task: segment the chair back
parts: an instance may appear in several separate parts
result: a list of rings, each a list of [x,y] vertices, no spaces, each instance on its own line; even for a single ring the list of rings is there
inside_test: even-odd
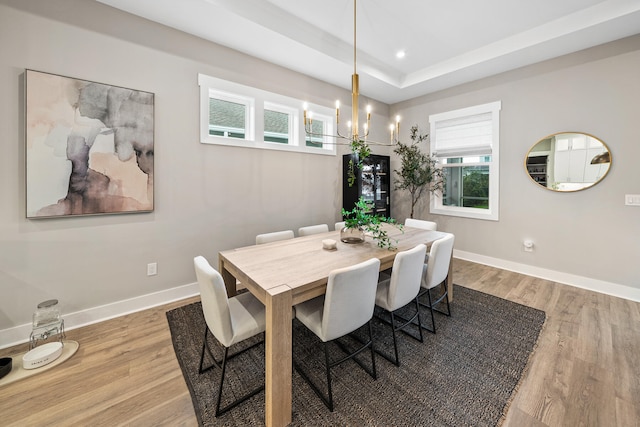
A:
[[[428,265],[426,267],[426,274],[424,277],[424,281],[422,286],[428,289],[435,287],[444,281],[447,277],[454,244],[454,235],[446,232],[446,236],[435,241],[430,248]]]
[[[305,236],[309,235],[322,233],[330,231],[327,224],[320,224],[318,225],[307,226],[299,228],[298,232],[299,236]]]
[[[405,221],[404,225],[410,227],[418,228],[427,230],[431,230],[436,231],[437,229],[437,223],[430,221],[416,219],[410,218],[406,218]]]
[[[375,257],[367,261],[348,267],[332,271],[329,275],[325,297],[321,329],[323,340],[328,341],[341,337],[357,329],[367,323],[373,316],[380,264],[380,260]]]
[[[341,231],[345,226],[345,221],[335,222],[335,228],[333,228],[337,231]]]
[[[293,230],[286,230],[282,231],[260,234],[256,236],[256,245],[262,244],[289,239],[293,239],[295,236]]]
[[[194,257],[195,270],[200,292],[203,312],[207,325],[213,334],[223,345],[228,346],[232,341],[234,335],[229,306],[229,302],[227,293],[222,276],[211,266],[205,258],[201,256]]]
[[[392,311],[401,308],[416,298],[420,290],[423,273],[424,260],[426,253],[426,245],[420,244],[412,249],[400,252],[396,255],[393,266],[390,281],[387,298],[388,304]]]

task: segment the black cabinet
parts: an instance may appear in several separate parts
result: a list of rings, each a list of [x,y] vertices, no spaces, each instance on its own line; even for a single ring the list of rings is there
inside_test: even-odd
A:
[[[343,207],[347,210],[352,210],[360,197],[362,197],[368,202],[373,204],[376,214],[386,217],[390,217],[391,213],[390,196],[390,185],[391,181],[390,160],[390,156],[371,155],[363,160],[361,168],[358,168],[357,161],[352,154],[343,155]],[[353,158],[353,171],[355,174],[355,180],[350,187],[349,183],[350,169],[351,167],[349,163]]]
[[[548,170],[548,155],[539,155],[527,157],[526,162],[527,171],[532,179],[539,184],[546,187],[547,186]]]

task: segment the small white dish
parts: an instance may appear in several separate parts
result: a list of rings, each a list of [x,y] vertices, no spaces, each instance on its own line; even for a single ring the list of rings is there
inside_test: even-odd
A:
[[[336,241],[332,239],[325,239],[322,241],[323,247],[323,249],[328,250],[335,250],[336,248]]]
[[[48,364],[54,361],[62,354],[63,346],[62,342],[51,342],[37,347],[27,352],[23,357],[23,369],[34,369]]]

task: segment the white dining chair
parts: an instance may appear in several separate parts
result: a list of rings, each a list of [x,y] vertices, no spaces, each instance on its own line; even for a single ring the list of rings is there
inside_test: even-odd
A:
[[[423,342],[422,327],[420,319],[420,311],[418,297],[421,288],[424,260],[426,252],[426,245],[420,244],[412,249],[400,252],[395,257],[390,278],[382,280],[378,283],[376,298],[376,305],[385,310],[390,315],[390,322],[381,317],[377,317],[390,325],[392,333],[395,359],[393,359],[378,348],[378,353],[398,367],[400,363],[396,332],[402,331],[418,341]],[[395,311],[407,306],[411,301],[415,303],[416,312],[412,317],[407,319],[395,315]],[[412,324],[417,319],[419,338],[407,332],[406,327]],[[397,324],[397,317],[402,321]]]
[[[293,230],[283,230],[285,231],[280,231],[260,234],[256,236],[256,245],[269,243],[277,241],[292,239],[295,237]]]
[[[222,276],[212,267],[204,257],[198,255],[194,260],[194,265],[200,292],[202,308],[206,324],[199,368],[200,375],[214,367],[221,369],[215,412],[216,417],[226,412],[265,389],[263,384],[221,408],[221,402],[224,380],[228,361],[252,348],[264,343],[263,339],[231,355],[228,354],[229,348],[233,345],[265,332],[265,306],[249,292],[242,293],[232,298],[228,297]],[[207,339],[209,334],[213,335],[224,348],[222,360],[217,360],[212,352]],[[210,366],[203,368],[206,351],[213,362]]]
[[[436,328],[435,324],[434,311],[450,316],[451,314],[448,295],[447,281],[454,243],[454,234],[446,233],[445,237],[437,240],[431,246],[428,257],[428,263],[423,265],[423,274],[419,298],[426,294],[428,300],[428,304],[421,301],[419,305],[429,308],[431,316],[432,326],[432,330],[425,326],[423,327],[431,332],[435,333]],[[431,290],[440,286],[443,289],[441,294],[434,300],[432,299]],[[435,307],[444,300],[446,301],[447,311],[445,312]]]
[[[404,225],[410,227],[422,229],[426,230],[435,231],[437,230],[437,223],[430,221],[411,218],[406,218]],[[425,263],[427,263],[429,255],[427,253],[425,256]]]
[[[437,229],[437,223],[430,221],[411,218],[406,218],[405,221],[404,225],[408,227],[420,228],[421,229],[436,231]]]
[[[298,230],[298,235],[301,236],[306,236],[315,234],[324,233],[329,231],[328,225],[326,224],[320,224],[316,225],[301,227]]]
[[[296,318],[318,337],[324,344],[325,362],[328,394],[327,398],[304,371],[294,357],[294,366],[298,372],[331,411],[334,409],[331,376],[331,368],[351,359],[369,347],[371,354],[371,370],[367,369],[359,360],[353,359],[376,380],[375,351],[371,323],[374,311],[380,261],[377,257],[361,263],[332,271],[329,276],[325,295],[306,301],[295,306]],[[347,349],[336,340],[362,327],[368,324],[369,338],[366,342],[357,341],[359,347],[338,360],[330,361],[328,344],[334,340],[345,353]]]
[[[345,226],[345,221],[335,222],[335,231],[341,231]]]

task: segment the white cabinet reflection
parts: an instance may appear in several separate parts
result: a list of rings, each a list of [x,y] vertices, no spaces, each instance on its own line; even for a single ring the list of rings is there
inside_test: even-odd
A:
[[[566,192],[582,190],[596,184],[608,173],[611,163],[611,154],[607,146],[599,139],[591,135],[583,133],[566,132],[550,135],[537,142],[529,151],[525,159],[525,167],[530,178],[539,185],[554,191]]]

